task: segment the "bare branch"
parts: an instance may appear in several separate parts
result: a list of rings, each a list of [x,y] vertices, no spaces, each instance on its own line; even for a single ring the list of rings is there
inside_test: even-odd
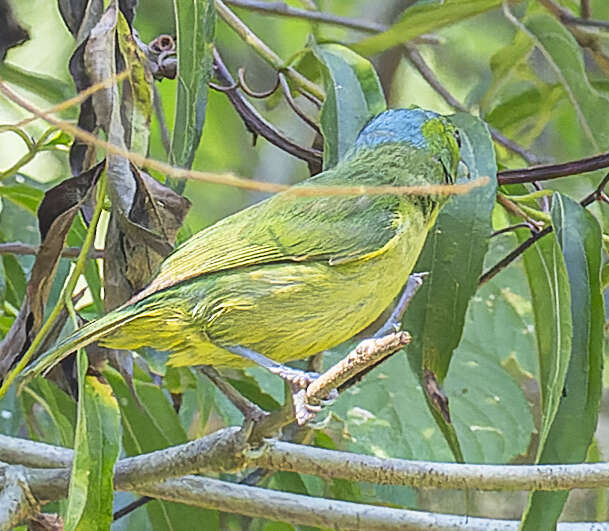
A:
[[[510,184],[525,183],[548,180],[583,173],[594,171],[609,167],[609,152],[589,157],[557,164],[552,164],[540,165],[527,168],[500,171],[497,175],[499,184],[505,185]]]
[[[215,72],[217,79],[228,86],[219,87],[227,96],[249,131],[255,135],[259,135],[266,139],[271,143],[290,154],[307,162],[319,165],[321,164],[322,154],[319,150],[302,147],[288,138],[260,115],[252,104],[242,96],[238,89],[240,85],[235,82],[225,65],[218,51],[214,48],[214,60]]]
[[[0,255],[4,254],[23,255],[35,255],[38,251],[38,247],[20,242],[7,242],[5,243],[0,243]],[[61,256],[69,258],[77,258],[80,252],[80,247],[66,247],[61,251]],[[104,251],[100,249],[95,249],[90,252],[89,257],[97,259],[104,257]]]
[[[387,30],[389,26],[379,23],[366,20],[343,17],[331,13],[295,8],[290,6],[283,2],[271,2],[251,0],[225,0],[227,4],[237,7],[268,14],[308,20],[333,25],[345,27],[369,33],[379,33]]]

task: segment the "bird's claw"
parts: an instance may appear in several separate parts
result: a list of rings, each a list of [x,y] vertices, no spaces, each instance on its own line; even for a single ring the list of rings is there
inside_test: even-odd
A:
[[[338,391],[334,389],[322,400],[311,401],[307,394],[307,387],[320,376],[315,372],[308,372],[284,366],[280,366],[269,370],[288,382],[292,390],[295,416],[298,424],[303,425],[310,421],[321,411],[323,407],[332,404],[338,396]]]

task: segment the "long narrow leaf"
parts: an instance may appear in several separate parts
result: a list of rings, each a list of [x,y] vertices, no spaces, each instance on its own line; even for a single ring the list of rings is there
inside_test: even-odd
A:
[[[413,39],[421,35],[441,28],[459,21],[482,13],[499,6],[502,0],[445,0],[441,1],[421,3],[406,10],[398,22],[385,32],[368,38],[354,45],[353,49],[363,55],[372,55]]]
[[[556,415],[553,420],[538,459],[539,463],[575,463],[584,461],[596,430],[602,385],[603,327],[604,310],[600,284],[601,242],[601,231],[597,220],[574,200],[560,194],[555,194],[551,214],[557,240],[564,257],[570,287],[572,327],[572,348],[564,387]],[[552,492],[538,491],[531,493],[528,507],[523,520],[523,529],[549,529],[555,526],[568,496],[568,491]]]
[[[212,53],[215,28],[215,9],[213,0],[174,0],[174,7],[177,24],[178,70],[177,79],[178,83],[175,116],[171,149],[171,162],[179,166],[189,168],[192,164],[196,150],[199,144],[204,121],[207,100],[208,88],[212,67]]]
[[[102,383],[97,377],[86,375],[87,363],[86,354],[81,350],[78,355],[79,402],[78,403],[74,461],[72,469],[65,526],[65,530],[107,530],[112,523],[114,465],[118,456],[120,435],[119,408],[110,388],[106,383]]]
[[[468,304],[477,287],[491,230],[491,215],[496,188],[495,179],[496,165],[493,147],[488,131],[483,122],[467,114],[457,114],[452,119],[460,128],[463,140],[462,157],[469,168],[471,177],[486,175],[491,178],[488,185],[464,196],[455,197],[442,211],[433,230],[429,235],[424,248],[415,267],[415,271],[426,271],[430,273],[405,315],[404,326],[413,335],[413,342],[408,348],[408,359],[414,372],[422,378],[424,369],[433,374],[440,384],[444,381],[453,352],[461,338]],[[464,460],[453,425],[428,401],[434,419],[443,433],[457,460]]]

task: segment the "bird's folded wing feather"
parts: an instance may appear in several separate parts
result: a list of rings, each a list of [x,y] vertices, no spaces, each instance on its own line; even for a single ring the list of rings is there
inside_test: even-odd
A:
[[[382,249],[399,231],[398,198],[394,196],[344,196],[308,197],[279,194],[272,198],[255,205],[219,222],[189,239],[165,260],[153,282],[129,302],[135,302],[150,294],[202,275],[248,266],[281,262],[326,261],[330,264],[343,263]]]

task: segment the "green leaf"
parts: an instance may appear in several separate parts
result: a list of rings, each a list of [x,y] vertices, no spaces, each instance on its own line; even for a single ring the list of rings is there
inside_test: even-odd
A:
[[[353,144],[357,136],[365,124],[373,117],[386,109],[386,104],[381,85],[375,70],[368,60],[358,55],[348,48],[338,44],[312,44],[313,52],[323,67],[325,89],[327,95],[321,111],[321,128],[324,139],[324,168],[333,167]]]
[[[63,391],[54,383],[44,378],[38,378],[25,388],[23,396],[27,396],[47,413],[53,422],[57,429],[57,436],[51,437],[52,430],[45,430],[45,440],[50,443],[59,444],[66,447],[74,447],[74,433],[77,420],[76,404],[73,398]],[[32,408],[24,406],[25,411]]]
[[[511,20],[525,31],[543,54],[557,74],[559,80],[563,85],[574,107],[585,135],[589,140],[591,152],[605,151],[609,146],[609,127],[605,118],[609,113],[609,98],[595,90],[587,76],[582,49],[568,29],[556,18],[546,13],[540,13],[525,18],[523,23],[516,20]]]
[[[125,131],[126,146],[133,152],[146,156],[148,152],[150,131],[150,124],[152,109],[152,79],[145,67],[147,59],[133,38],[129,25],[121,12],[118,17],[117,34],[119,47],[129,74],[124,86],[122,106],[123,124]]]
[[[491,218],[496,190],[496,164],[492,142],[485,123],[463,112],[451,117],[462,133],[461,157],[469,168],[471,178],[488,175],[490,183],[463,196],[456,196],[443,208],[434,227],[428,236],[423,250],[415,267],[415,271],[428,271],[429,275],[407,310],[403,322],[414,338],[408,349],[408,358],[413,370],[423,379],[423,371],[430,371],[441,384],[445,378],[452,355],[461,338],[468,303],[477,288],[491,231]],[[447,422],[430,400],[429,407],[458,460],[463,458],[453,426]]]
[[[142,373],[136,373],[133,383],[139,404],[131,391],[119,373],[112,369],[108,369],[104,373],[117,397],[120,407],[123,430],[123,446],[127,455],[137,455],[184,443],[187,439],[178,415],[162,389],[149,381],[142,381]],[[206,529],[214,530],[218,528],[218,517],[216,512],[196,508],[168,502],[154,501],[146,505],[153,530],[199,529],[202,521],[206,523]]]
[[[403,322],[414,338],[408,350],[413,369],[418,372],[425,368],[431,370],[441,383],[445,377],[454,348],[459,344],[468,303],[477,288],[491,231],[491,217],[496,189],[496,164],[491,138],[483,122],[467,114],[456,114],[452,119],[462,132],[463,144],[461,150],[462,158],[469,168],[471,177],[488,176],[490,183],[465,195],[453,197],[441,212],[434,228],[429,234],[424,248],[415,267],[415,271],[428,271],[429,275],[409,307]]]
[[[65,530],[108,530],[112,522],[114,465],[118,456],[120,443],[120,428],[118,404],[112,393],[110,386],[102,382],[95,376],[87,375],[87,359],[84,351],[80,350],[77,358],[79,395],[73,467],[71,475],[65,524]]]
[[[601,245],[601,230],[596,218],[578,203],[567,197],[557,193],[553,198],[551,214],[556,236],[564,257],[570,285],[572,329],[572,347],[563,394],[556,414],[538,459],[539,463],[575,463],[584,462],[596,430],[602,387],[603,329],[604,308],[600,283]],[[555,526],[568,496],[568,491],[553,492],[536,491],[531,493],[527,510],[523,519],[523,529],[549,529]]]
[[[5,197],[15,204],[23,208],[35,216],[38,208],[38,207],[44,196],[44,192],[41,190],[25,184],[15,184],[8,186],[0,186],[0,197]]]
[[[572,324],[571,320],[569,284],[565,263],[555,233],[550,233],[535,244],[524,253],[524,262],[532,298],[539,364],[539,381],[542,406],[542,418],[538,449],[542,450],[560,403],[571,352]],[[526,239],[529,234],[519,232],[519,238]],[[541,457],[539,451],[537,458]]]
[[[215,9],[213,0],[174,0],[174,7],[177,24],[178,72],[177,78],[178,84],[174,124],[170,160],[180,167],[190,168],[200,141],[205,115],[208,91],[208,86],[211,76],[213,57],[213,42],[215,30]]]
[[[72,84],[52,77],[30,72],[19,67],[5,62],[0,63],[0,77],[6,82],[16,85],[37,95],[52,103],[60,103],[74,96],[74,88]],[[68,115],[74,115],[74,110],[68,110]]]
[[[533,47],[533,43],[526,35],[521,32],[517,32],[512,42],[495,53],[491,59],[490,64],[492,75],[492,82],[480,103],[481,109],[487,110],[498,92],[508,83],[513,80],[514,74],[517,69],[529,56]]]
[[[393,47],[411,40],[423,34],[428,33],[470,17],[480,14],[501,5],[501,0],[445,0],[426,3],[414,6],[406,10],[400,18],[398,22],[386,31],[380,34],[365,39],[352,46],[355,51],[366,56],[376,54]]]

